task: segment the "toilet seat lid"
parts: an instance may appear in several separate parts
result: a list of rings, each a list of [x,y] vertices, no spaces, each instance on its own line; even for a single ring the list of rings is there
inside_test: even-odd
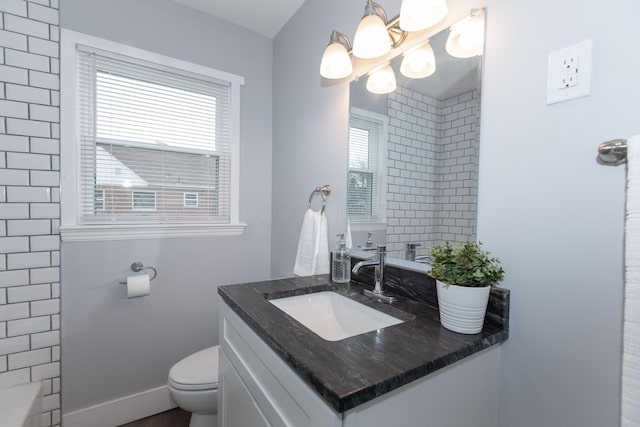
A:
[[[170,369],[169,376],[169,382],[172,387],[183,390],[204,390],[218,387],[218,358],[219,346],[213,346],[197,352],[179,361]]]

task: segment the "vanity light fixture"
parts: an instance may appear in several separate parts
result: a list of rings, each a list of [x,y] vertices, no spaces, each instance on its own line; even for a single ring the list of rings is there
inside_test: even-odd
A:
[[[394,72],[390,65],[388,63],[383,66],[376,69],[369,73],[366,85],[366,89],[370,92],[376,94],[385,94],[393,92],[396,88],[396,80]]]
[[[484,40],[484,9],[473,9],[470,16],[452,26],[446,44],[446,51],[452,56],[459,58],[468,58],[474,56],[478,56],[483,54]]]
[[[321,62],[320,74],[324,77],[330,79],[340,79],[350,76],[353,70],[351,60],[348,51],[351,50],[351,45],[348,39],[343,33],[333,30],[331,35],[329,44],[325,50]]]
[[[404,55],[401,64],[400,71],[403,75],[409,78],[418,79],[427,77],[433,74],[436,69],[435,55],[433,49],[428,41],[427,42],[408,51]]]
[[[378,58],[389,52],[391,48],[395,48],[401,45],[406,38],[407,32],[401,29],[399,25],[399,15],[389,22],[383,8],[371,0],[366,0],[365,13],[357,28],[352,49],[348,37],[336,30],[332,32],[329,44],[325,50],[321,63],[321,76],[330,79],[339,79],[349,76],[352,72],[352,64],[349,54],[359,58],[367,59]]]
[[[423,30],[432,26],[439,22],[446,17],[448,10],[446,0],[402,0],[400,12],[400,28],[406,31],[418,31]]]
[[[322,77],[330,79],[343,79],[354,73],[350,54],[357,58],[368,59],[380,58],[403,43],[409,31],[420,31],[435,25],[446,17],[448,10],[446,0],[402,0],[400,14],[389,21],[383,8],[372,0],[367,0],[364,15],[357,28],[352,48],[348,37],[336,30],[332,31],[329,44],[326,48],[321,61],[320,72]],[[410,78],[423,78],[435,73],[435,56],[428,41],[405,54],[401,66],[401,73]],[[396,86],[395,74],[388,63],[369,73],[366,87],[371,93],[382,94],[393,92]],[[476,21],[471,21],[471,30],[457,24],[451,27],[451,42],[466,47],[471,43],[475,43],[475,36],[467,31],[475,30]],[[482,42],[484,10],[479,10],[468,19],[480,19],[482,26],[480,33]],[[457,56],[449,51],[449,41],[446,48],[452,55]]]

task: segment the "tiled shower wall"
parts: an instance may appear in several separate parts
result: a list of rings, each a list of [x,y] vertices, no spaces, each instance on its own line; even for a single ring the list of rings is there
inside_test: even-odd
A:
[[[443,118],[441,126],[442,135],[439,142],[442,150],[439,154],[442,164],[438,172],[441,176],[439,181],[441,193],[438,201],[441,223],[439,227],[441,234],[439,244],[446,242],[444,241],[463,243],[476,240],[478,173],[480,106],[478,91],[474,90],[445,100],[441,111]]]
[[[428,253],[428,247],[446,242],[464,242],[475,239],[478,162],[479,106],[479,93],[474,90],[443,100],[438,100],[405,88],[400,88],[389,96],[389,123],[387,193],[387,249],[393,257],[404,258],[405,242],[421,243],[416,254],[423,255]]]
[[[427,241],[439,240],[440,236],[437,226],[439,222],[436,201],[440,194],[437,184],[441,162],[438,158],[441,115],[441,102],[408,89],[399,87],[395,92],[389,94],[388,107],[389,122],[388,126],[387,191],[387,220],[386,241],[388,253],[394,257],[404,258],[404,243],[409,242],[420,242],[424,246]]]
[[[44,387],[42,426],[60,425],[60,310],[59,167],[59,45],[58,0],[0,0],[0,388],[41,380]]]

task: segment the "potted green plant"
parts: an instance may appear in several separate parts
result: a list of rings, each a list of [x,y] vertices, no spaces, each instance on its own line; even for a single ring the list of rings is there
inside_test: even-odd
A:
[[[495,285],[503,279],[504,273],[498,258],[492,257],[490,253],[482,248],[482,243],[469,242],[453,246],[447,242],[443,245],[430,247],[431,263],[430,276],[436,279],[437,290],[441,324],[446,328],[457,332],[471,334],[479,333],[482,329],[491,286]]]

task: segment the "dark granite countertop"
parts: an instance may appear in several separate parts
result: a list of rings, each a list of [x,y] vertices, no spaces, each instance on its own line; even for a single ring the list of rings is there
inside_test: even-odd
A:
[[[508,337],[508,309],[509,291],[493,289],[483,332],[473,335],[463,335],[448,330],[440,326],[437,304],[429,304],[429,296],[418,302],[409,292],[392,304],[383,303],[361,295],[365,286],[355,281],[345,285],[333,284],[328,275],[320,275],[223,286],[218,289],[220,296],[290,367],[336,411],[343,412],[491,346],[505,341]],[[270,299],[322,291],[331,290],[403,320],[400,324],[337,341],[326,341],[269,303]]]

